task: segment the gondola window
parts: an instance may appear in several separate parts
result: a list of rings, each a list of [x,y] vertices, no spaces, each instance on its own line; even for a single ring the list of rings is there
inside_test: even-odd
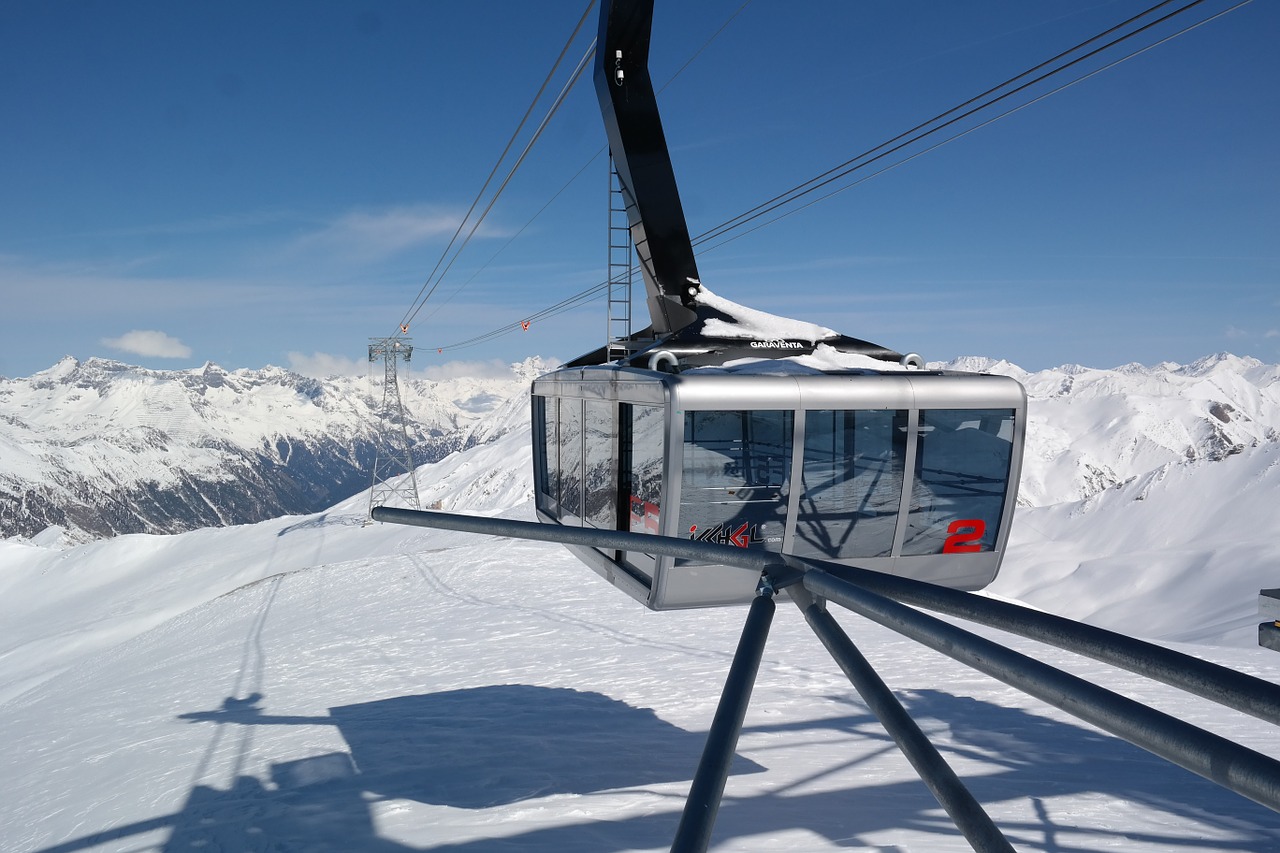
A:
[[[584,519],[589,525],[603,529],[615,529],[617,506],[617,463],[618,455],[615,443],[614,413],[615,405],[611,401],[585,400],[584,405],[584,437],[583,448],[585,469],[584,486],[585,496]]]
[[[919,412],[914,481],[902,555],[922,555],[948,552],[991,551],[995,546],[1006,495],[1014,440],[1014,410],[1007,409],[959,410],[933,409]]]
[[[628,501],[629,532],[655,534],[659,532],[662,501],[664,446],[664,411],[661,407],[640,405],[622,404],[623,440],[622,466],[626,480],[624,492]]]
[[[789,411],[695,411],[686,413],[680,510],[680,530],[692,539],[746,547],[765,547],[771,550],[781,550],[786,519],[786,490],[790,475],[794,413]]]
[[[870,410],[866,411],[806,411],[802,483],[793,551],[797,555],[824,559],[890,556],[902,494],[905,459],[907,412],[903,410]]]

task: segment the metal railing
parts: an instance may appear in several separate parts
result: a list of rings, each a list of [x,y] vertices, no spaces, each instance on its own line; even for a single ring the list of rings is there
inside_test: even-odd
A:
[[[714,562],[759,572],[761,577],[690,791],[672,849],[673,853],[698,853],[707,849],[774,611],[774,595],[785,588],[817,635],[975,851],[1008,851],[1014,849],[825,608],[829,600],[953,658],[1274,811],[1280,812],[1280,761],[1195,726],[915,609],[920,607],[1009,632],[1108,663],[1271,722],[1280,724],[1280,686],[1180,652],[1032,609],[926,583],[827,562],[669,537],[382,507],[373,510],[373,520]]]

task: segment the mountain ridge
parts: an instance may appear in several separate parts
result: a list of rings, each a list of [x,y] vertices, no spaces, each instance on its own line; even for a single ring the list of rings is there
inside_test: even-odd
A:
[[[186,370],[160,371],[95,357],[82,362],[68,357],[29,378],[0,380],[0,537],[37,535],[50,526],[63,528],[74,542],[134,532],[170,533],[320,510],[369,486],[373,459],[383,442],[376,413],[382,383],[353,377],[312,378],[278,367],[226,370],[213,363]],[[489,417],[526,386],[528,374],[546,370],[546,362],[534,357],[512,367],[508,377],[427,380],[405,375],[400,381],[415,465],[434,461],[479,441],[493,440],[509,426],[509,419]]]
[[[170,533],[319,511],[366,488],[380,439],[374,414],[380,386],[358,377],[311,378],[279,367],[227,370],[211,362],[185,370],[159,371],[101,358],[66,359],[26,379],[0,379],[0,537],[38,537],[61,528],[71,542],[137,532]],[[1188,364],[1125,365],[1105,370],[1074,364],[1032,372],[1003,360],[969,356],[929,367],[1001,373],[1022,381],[1029,397],[1029,424],[1019,501],[1026,508],[1084,500],[1165,466],[1198,460],[1219,461],[1251,448],[1280,442],[1280,365],[1218,352]],[[406,375],[400,379],[415,464],[437,461],[456,451],[495,440],[528,424],[527,381],[555,365],[533,356],[499,377],[428,380]]]

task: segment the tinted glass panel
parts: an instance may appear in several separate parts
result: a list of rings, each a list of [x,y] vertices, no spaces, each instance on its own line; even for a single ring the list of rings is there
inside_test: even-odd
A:
[[[789,478],[792,442],[793,413],[789,411],[709,411],[686,413],[680,516],[681,533],[694,539],[780,550],[785,526],[786,509],[785,488]]]
[[[628,528],[631,532],[657,534],[659,529],[662,494],[664,411],[661,407],[623,404],[623,416],[627,425],[623,435],[623,467],[630,507]]]
[[[980,410],[925,410],[920,412],[915,477],[902,555],[915,555],[993,550],[1004,505],[1013,446],[1014,412],[1010,409]]]
[[[591,525],[605,529],[616,529],[618,456],[615,441],[614,415],[615,405],[610,401],[589,400],[584,403],[584,462],[585,508],[584,517]]]
[[[558,443],[556,423],[557,400],[534,396],[532,400],[534,416],[534,438],[538,444],[536,476],[536,490],[542,495],[554,501],[558,499]]]
[[[840,558],[889,556],[892,549],[903,484],[907,415],[905,411],[869,410],[865,411],[812,411],[806,413],[802,484],[793,549],[796,555],[829,559]]]
[[[561,513],[582,517],[582,400],[566,398],[559,401],[559,484]]]

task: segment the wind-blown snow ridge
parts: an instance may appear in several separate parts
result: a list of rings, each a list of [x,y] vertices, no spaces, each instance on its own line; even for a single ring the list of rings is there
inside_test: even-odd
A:
[[[812,343],[838,335],[835,331],[812,323],[783,317],[747,307],[715,294],[702,285],[694,300],[733,318],[733,322],[711,319],[704,324],[703,333],[709,336],[736,339],[791,339],[806,340]]]

